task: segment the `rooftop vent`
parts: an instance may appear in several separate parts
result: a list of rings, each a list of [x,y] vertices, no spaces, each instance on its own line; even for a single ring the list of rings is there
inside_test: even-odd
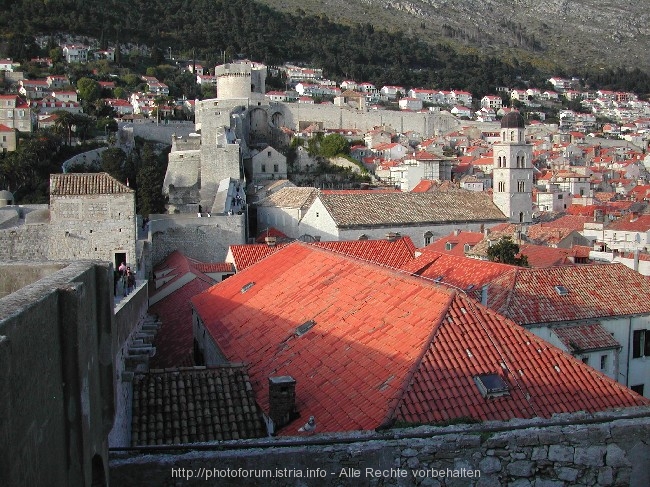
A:
[[[444,276],[440,275],[441,276],[437,276],[434,280],[434,282],[439,283],[442,281],[443,281]]]
[[[295,331],[296,336],[301,336],[308,332],[309,330],[315,326],[316,322],[314,320],[310,320],[295,328],[297,329]]]
[[[507,384],[499,374],[493,373],[482,374],[474,376],[474,380],[482,396],[488,399],[505,395],[509,395],[509,389]]]
[[[568,295],[569,291],[568,290],[565,286],[561,285],[556,285],[554,288],[557,293],[561,296],[565,296]]]
[[[249,282],[241,288],[241,292],[242,294],[246,292],[250,289],[255,285],[255,282]]]

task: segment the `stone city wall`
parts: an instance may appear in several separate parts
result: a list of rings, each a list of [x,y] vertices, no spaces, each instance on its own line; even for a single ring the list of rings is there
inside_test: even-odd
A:
[[[32,225],[24,225],[6,229],[0,231],[0,261],[8,261],[23,260],[30,261],[47,259],[49,252],[49,244],[50,228],[49,224],[34,224]]]
[[[422,427],[389,431],[385,433],[358,433],[334,435],[317,435],[299,438],[277,438],[201,447],[184,451],[145,449],[138,452],[111,452],[110,472],[112,485],[145,487],[234,485],[243,486],[332,486],[355,485],[388,486],[497,486],[504,485],[521,487],[626,486],[640,487],[650,485],[650,411],[646,408],[631,414],[611,413],[592,416],[580,414],[571,415],[560,421],[528,420],[445,427]]]
[[[204,212],[203,217],[199,218],[194,214],[170,215],[151,215],[150,225],[151,245],[151,260],[153,268],[175,250],[182,252],[186,256],[204,262],[224,262],[229,245],[246,243],[246,234],[245,215],[216,215],[208,218]]]
[[[171,145],[173,135],[186,137],[191,133],[195,132],[195,126],[194,122],[188,121],[160,121],[158,124],[155,119],[146,119],[141,121],[127,124],[121,123],[119,127],[124,127],[133,128],[133,137],[140,137],[147,140],[151,140]]]

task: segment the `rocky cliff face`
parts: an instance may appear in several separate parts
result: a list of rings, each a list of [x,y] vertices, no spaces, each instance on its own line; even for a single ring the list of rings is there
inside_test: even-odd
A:
[[[494,55],[516,55],[540,63],[558,63],[569,68],[618,66],[628,68],[638,67],[650,72],[650,11],[647,7],[647,2],[634,0],[370,0],[261,0],[275,8],[294,12],[300,8],[308,13],[325,14],[333,20],[345,23],[369,22],[380,28],[404,31],[434,41],[444,38],[470,46]]]

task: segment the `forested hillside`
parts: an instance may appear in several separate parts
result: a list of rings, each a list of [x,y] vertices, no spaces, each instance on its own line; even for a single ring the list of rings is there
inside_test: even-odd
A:
[[[336,79],[350,78],[360,81],[369,81],[379,85],[390,84],[465,89],[478,96],[491,92],[498,86],[516,86],[518,81],[529,80],[538,85],[551,74],[563,75],[563,71],[550,60],[544,68],[528,63],[501,59],[497,52],[492,56],[480,56],[472,51],[460,52],[441,39],[437,44],[424,43],[416,31],[410,33],[378,31],[368,23],[349,25],[335,24],[323,16],[310,16],[299,10],[292,13],[279,12],[251,0],[228,1],[215,0],[0,0],[0,32],[3,36],[0,54],[24,60],[37,51],[31,36],[65,32],[92,36],[107,44],[135,42],[157,47],[165,53],[170,47],[179,57],[203,59],[208,66],[237,57],[245,57],[271,65],[291,61],[309,63],[323,68],[326,76]],[[633,71],[599,70],[596,75],[587,72],[566,74],[580,75],[602,87],[648,93],[650,86],[647,75],[638,69]]]

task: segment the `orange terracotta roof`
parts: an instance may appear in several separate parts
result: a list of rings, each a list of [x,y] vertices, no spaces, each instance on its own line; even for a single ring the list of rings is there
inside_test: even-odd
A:
[[[647,232],[650,228],[650,214],[634,215],[630,214],[612,222],[607,226],[607,230],[611,230],[635,232]]]
[[[482,240],[484,236],[482,232],[460,231],[457,233],[453,232],[450,234],[439,239],[424,248],[427,250],[456,255],[463,256],[465,255],[465,245],[473,246]],[[451,244],[452,249],[448,250],[447,243]]]
[[[270,227],[265,230],[259,233],[255,241],[257,243],[265,243],[265,239],[268,237],[272,237],[284,239],[288,238],[284,233],[280,231],[273,227]]]
[[[555,228],[572,230],[581,231],[584,229],[584,224],[593,221],[593,217],[577,215],[564,215],[557,219],[540,224],[540,227],[547,228]]]
[[[420,256],[403,266],[403,270],[426,279],[448,286],[463,290],[476,297],[480,297],[481,286],[514,269],[514,266],[489,261],[470,258],[429,250],[425,248]]]
[[[507,420],[512,418],[549,417],[556,413],[582,411],[596,411],[625,406],[650,404],[650,400],[640,396],[511,322],[457,293],[446,315],[435,330],[435,336],[417,367],[407,390],[398,406],[397,419],[410,423],[422,423],[452,420],[463,416],[482,420]],[[478,392],[474,378],[481,374],[497,374],[509,388],[509,394],[487,400]]]
[[[569,351],[579,353],[579,352],[611,348],[621,348],[621,344],[617,342],[609,332],[599,323],[594,323],[590,324],[585,324],[563,327],[557,327],[553,328],[553,332],[567,348]]]
[[[391,241],[387,239],[377,240],[333,241],[312,242],[312,245],[332,251],[337,252],[366,261],[394,268],[400,268],[414,259],[416,248],[409,236]]]
[[[560,322],[650,313],[650,279],[621,264],[564,266],[544,268],[518,268],[493,280],[489,285],[488,300],[489,307],[520,324]],[[559,285],[564,286],[569,293],[562,295],[555,288]]]
[[[548,247],[543,245],[525,244],[521,244],[519,255],[522,256],[526,256],[529,267],[548,267],[560,265],[574,265],[573,261],[568,257],[573,257],[573,252],[569,249]]]
[[[238,273],[263,259],[276,252],[286,244],[278,244],[274,246],[270,246],[266,244],[245,244],[243,245],[231,245],[229,248],[229,253],[232,257],[235,268]]]
[[[264,411],[269,411],[268,384],[269,376],[292,376],[296,381],[296,407],[302,416],[279,431],[279,435],[295,435],[307,416],[315,416],[319,432],[366,430],[390,426],[397,420],[415,423],[470,417],[481,420],[539,416],[548,417],[555,413],[582,410],[592,411],[650,403],[650,402],[500,316],[458,293],[394,270],[364,262],[296,241],[245,271],[234,276],[192,299],[192,304],[213,340],[228,360],[249,363],[248,371],[257,402]],[[483,373],[497,373],[505,382],[510,394],[486,401],[473,379]]]

